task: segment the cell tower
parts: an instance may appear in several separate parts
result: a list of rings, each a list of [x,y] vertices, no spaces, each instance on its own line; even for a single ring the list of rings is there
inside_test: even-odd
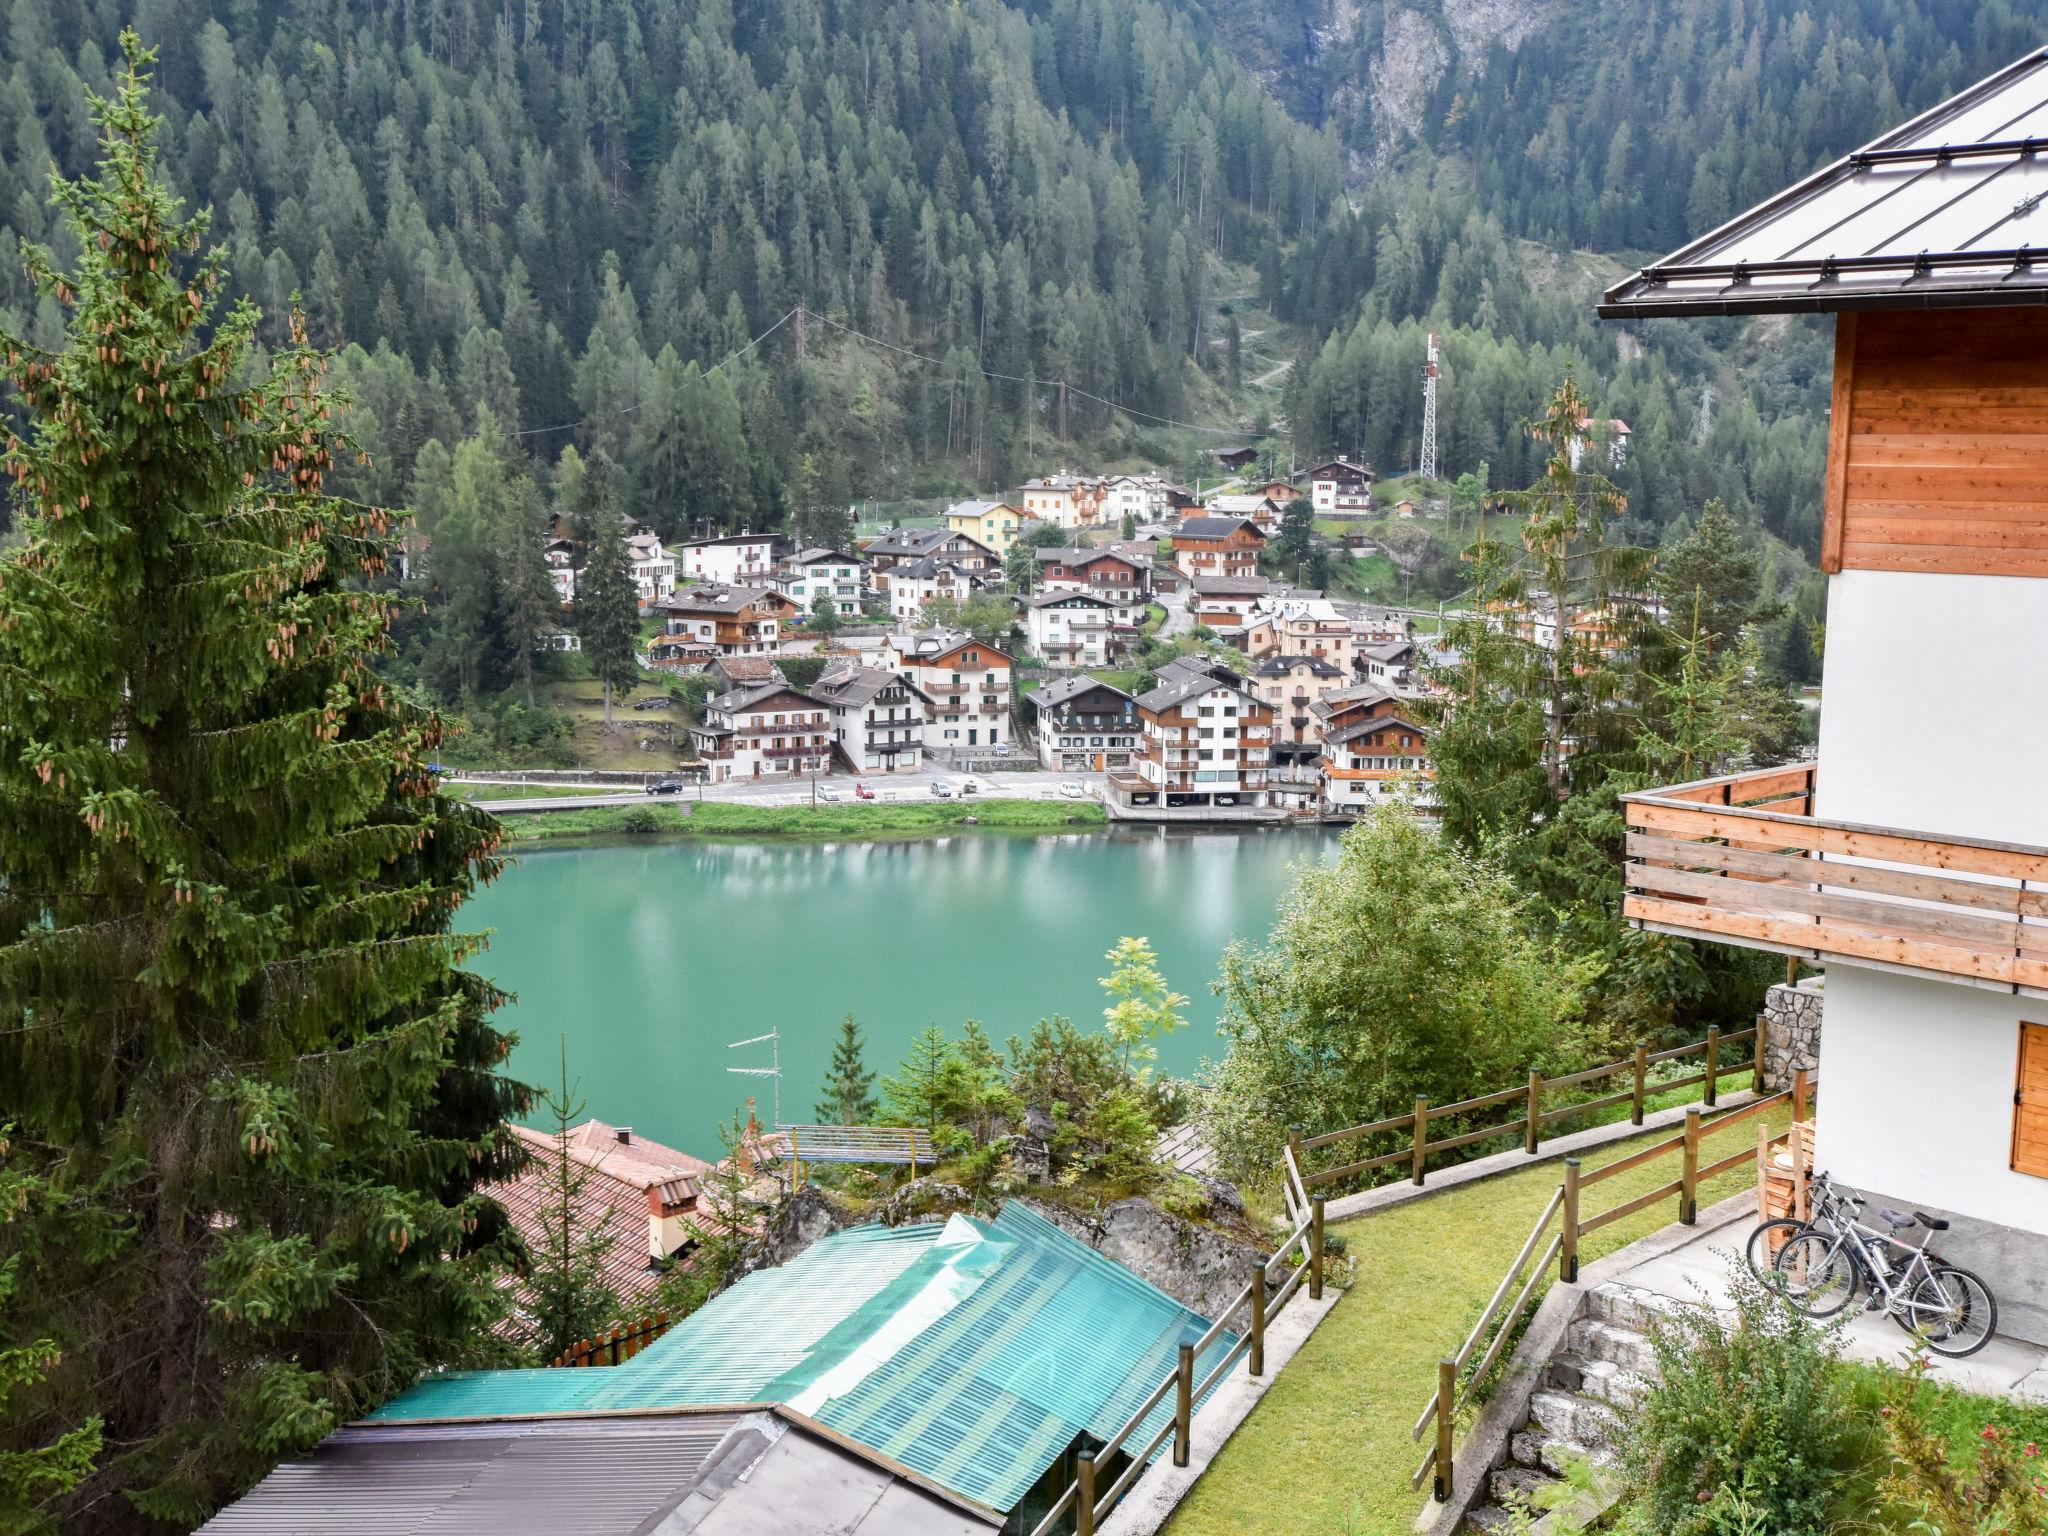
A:
[[[1432,331],[1429,335],[1424,375],[1423,399],[1424,404],[1419,471],[1424,478],[1435,480],[1438,476],[1437,431],[1437,392],[1439,367],[1438,335]]]

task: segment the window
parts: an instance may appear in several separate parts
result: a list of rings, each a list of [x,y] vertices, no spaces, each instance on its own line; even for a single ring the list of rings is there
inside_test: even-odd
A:
[[[2048,1026],[2023,1022],[2020,1027],[2019,1068],[2015,1104],[2011,1167],[2018,1172],[2048,1178]]]
[[[1206,762],[1214,760],[1215,756],[1214,752],[1209,750],[1203,750],[1198,753],[1198,761]]]

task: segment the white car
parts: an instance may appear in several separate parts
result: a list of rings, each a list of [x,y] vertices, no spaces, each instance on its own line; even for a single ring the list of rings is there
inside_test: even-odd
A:
[[[815,793],[818,801],[836,803],[844,799],[843,794],[839,789],[826,786],[817,786]]]
[[[942,780],[934,780],[930,786],[930,792],[934,797],[950,799],[954,797],[954,790],[949,782]]]
[[[1070,799],[1082,799],[1087,797],[1087,788],[1081,781],[1063,781],[1059,787],[1059,792],[1062,797]]]

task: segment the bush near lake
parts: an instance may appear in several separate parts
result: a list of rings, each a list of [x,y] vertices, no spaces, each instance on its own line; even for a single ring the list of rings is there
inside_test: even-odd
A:
[[[1452,845],[1405,807],[1389,804],[1344,833],[1335,865],[1304,865],[1263,948],[1233,944],[1222,963],[1224,1059],[1205,1073],[1199,1109],[1209,1143],[1235,1175],[1252,1178],[1269,1171],[1292,1123],[1315,1134],[1409,1111],[1419,1093],[1443,1104],[1514,1085],[1532,1068],[1554,1073],[1576,1065],[1585,966],[1560,958],[1530,935],[1520,897],[1497,864]]]

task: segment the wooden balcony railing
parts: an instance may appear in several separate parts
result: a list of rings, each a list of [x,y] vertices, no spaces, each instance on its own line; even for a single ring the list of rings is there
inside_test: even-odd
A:
[[[2048,997],[2048,848],[1825,820],[1812,815],[1817,766],[1803,763],[1622,796],[1627,821],[1624,915],[1638,927],[1791,955],[1817,963],[1846,963]]]

